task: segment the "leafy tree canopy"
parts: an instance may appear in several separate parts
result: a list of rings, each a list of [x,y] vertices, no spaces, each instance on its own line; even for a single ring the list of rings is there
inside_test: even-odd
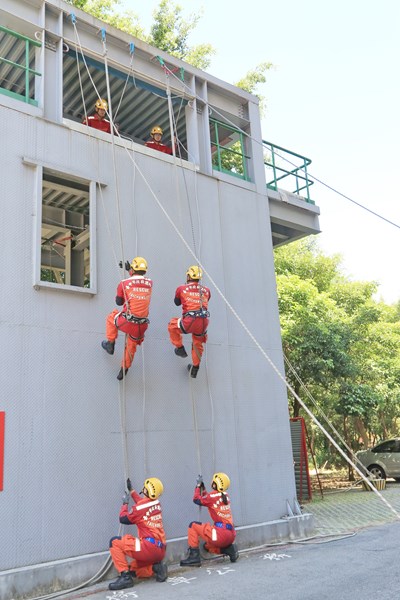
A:
[[[274,250],[278,297],[284,351],[289,363],[293,366],[298,376],[288,369],[287,376],[299,397],[310,394],[337,428],[343,427],[346,439],[357,449],[362,440],[364,444],[393,435],[398,435],[400,427],[400,316],[399,304],[389,305],[374,299],[379,286],[373,281],[352,281],[342,273],[340,255],[327,256],[322,253],[315,239],[307,239]],[[329,450],[317,431],[315,437],[318,455],[324,457]],[[297,402],[292,402],[295,417],[301,408]],[[307,391],[300,384],[299,380],[305,384]]]
[[[160,0],[158,7],[153,13],[154,21],[148,34],[140,24],[140,19],[137,14],[132,11],[125,11],[121,10],[122,0],[66,0],[72,5],[115,27],[140,39],[198,68],[205,70],[210,66],[212,57],[216,52],[213,46],[207,43],[191,46],[189,42],[190,33],[194,30],[203,14],[202,9],[184,18],[182,6],[169,0]],[[266,73],[272,67],[271,63],[263,62],[250,71],[236,83],[237,86],[258,96],[260,100],[260,110],[264,107],[265,98],[257,93],[258,85],[266,82]]]

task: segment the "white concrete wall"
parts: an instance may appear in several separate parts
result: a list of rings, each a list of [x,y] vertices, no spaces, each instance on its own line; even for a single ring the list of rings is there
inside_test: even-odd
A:
[[[232,481],[231,496],[237,526],[277,519],[287,512],[286,502],[295,496],[286,394],[283,385],[206,277],[203,282],[211,287],[209,341],[197,379],[189,379],[185,366],[188,361],[177,358],[168,339],[167,322],[181,311],[172,303],[176,286],[184,282],[186,267],[195,262],[156,202],[148,185],[192,248],[191,212],[196,250],[209,273],[268,354],[283,370],[267,196],[256,193],[253,185],[227,177],[227,182],[174,165],[174,159],[142,149],[133,156],[143,176],[136,170],[124,148],[115,148],[125,256],[121,256],[111,144],[0,104],[0,111],[4,143],[1,148],[2,182],[0,268],[2,283],[0,332],[3,349],[0,383],[2,394],[0,409],[6,412],[4,491],[0,493],[0,527],[3,549],[0,570],[106,550],[109,538],[117,533],[119,504],[124,485],[124,465],[119,410],[120,395],[126,393],[129,474],[139,490],[146,475],[161,477],[165,487],[163,499],[167,537],[185,536],[188,522],[200,516],[191,499],[196,476],[200,467],[207,483],[216,469],[228,472]],[[102,198],[97,196],[97,294],[93,296],[59,290],[33,288],[34,233],[36,225],[35,168],[22,163],[23,157],[60,171],[107,183]],[[147,258],[154,288],[150,314],[151,324],[126,380],[126,388],[116,380],[123,343],[119,340],[112,358],[101,349],[106,315],[113,307],[119,275],[113,250],[119,261],[140,254]],[[193,402],[196,406],[199,446],[194,429]]]

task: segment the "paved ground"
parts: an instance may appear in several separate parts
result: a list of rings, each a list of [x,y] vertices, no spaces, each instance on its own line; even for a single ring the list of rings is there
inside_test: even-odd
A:
[[[360,486],[347,491],[325,494],[323,500],[316,495],[313,502],[304,506],[304,511],[314,512],[316,522],[316,537],[305,541],[296,541],[290,544],[270,546],[256,550],[241,550],[239,562],[233,564],[226,558],[217,558],[203,563],[201,568],[183,569],[176,565],[171,566],[167,583],[158,583],[154,580],[137,580],[133,588],[117,592],[108,592],[108,581],[62,597],[66,600],[81,599],[86,596],[90,600],[131,600],[136,599],[189,600],[242,600],[256,597],[269,600],[354,600],[355,596],[368,600],[399,600],[398,566],[400,519],[372,492],[364,492]],[[382,495],[400,514],[400,485],[389,482]]]
[[[367,492],[360,485],[335,492],[325,492],[322,500],[320,494],[314,493],[313,502],[304,505],[304,510],[314,513],[316,526],[320,533],[338,533],[352,531],[364,527],[376,525],[398,520],[396,516],[386,504],[372,491]],[[389,480],[386,489],[381,492],[383,498],[400,514],[400,484]]]

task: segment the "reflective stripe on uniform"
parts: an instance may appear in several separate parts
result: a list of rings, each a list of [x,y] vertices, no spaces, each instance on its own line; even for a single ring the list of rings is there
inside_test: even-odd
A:
[[[137,504],[134,508],[137,510],[140,510],[148,508],[155,505],[159,504],[159,501],[157,500],[153,500],[155,501],[148,502],[144,504],[138,505]]]

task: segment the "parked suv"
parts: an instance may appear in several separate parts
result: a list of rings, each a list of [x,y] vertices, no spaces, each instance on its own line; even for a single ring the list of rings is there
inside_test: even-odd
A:
[[[393,439],[381,442],[371,449],[360,451],[355,454],[359,460],[368,470],[371,474],[378,478],[393,478],[400,482],[400,438]]]

